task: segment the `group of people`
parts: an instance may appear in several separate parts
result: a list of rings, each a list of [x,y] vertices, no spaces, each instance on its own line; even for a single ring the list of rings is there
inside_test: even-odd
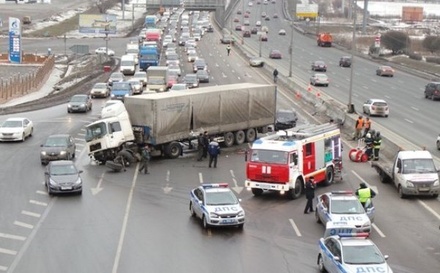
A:
[[[379,154],[381,146],[382,140],[380,132],[375,130],[371,129],[371,125],[372,125],[371,121],[368,116],[365,120],[362,116],[359,116],[355,124],[355,132],[352,140],[358,140],[362,138],[364,139],[366,147],[365,153],[368,155],[369,160],[373,160],[375,161],[379,160]]]
[[[304,214],[308,214],[310,212],[314,212],[313,205],[313,200],[315,197],[314,191],[315,193],[316,184],[313,177],[310,177],[307,181],[305,185],[305,196],[307,200],[306,205],[304,210]],[[372,189],[368,187],[366,183],[362,182],[361,184],[360,182],[360,186],[355,192],[355,194],[358,198],[364,209],[366,209],[366,205],[370,200],[376,196],[376,193]]]
[[[209,156],[209,168],[213,167],[216,168],[217,166],[217,162],[218,156],[220,153],[220,146],[218,142],[212,137],[210,138],[207,131],[203,132],[205,133],[200,133],[197,139],[198,146],[198,154],[197,161],[201,161]]]

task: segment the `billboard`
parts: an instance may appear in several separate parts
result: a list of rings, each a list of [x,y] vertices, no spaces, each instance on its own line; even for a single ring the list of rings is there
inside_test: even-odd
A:
[[[79,33],[89,33],[110,34],[116,34],[116,27],[117,19],[116,15],[112,14],[79,14]]]
[[[403,6],[402,9],[402,21],[405,22],[422,22],[423,20],[423,15],[424,11],[423,7],[405,6]]]
[[[12,17],[9,17],[9,61],[12,63],[21,63],[21,23],[20,19]]]
[[[297,18],[317,18],[318,16],[318,4],[297,4],[296,10],[296,14]]]

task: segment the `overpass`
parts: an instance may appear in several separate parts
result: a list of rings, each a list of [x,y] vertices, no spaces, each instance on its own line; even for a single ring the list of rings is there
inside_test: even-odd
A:
[[[225,9],[225,4],[230,1],[220,0],[145,0],[146,4],[147,4],[147,8],[155,9],[159,9],[159,7],[178,7],[183,6],[187,10],[215,10],[219,8]],[[141,1],[137,1],[140,3]]]

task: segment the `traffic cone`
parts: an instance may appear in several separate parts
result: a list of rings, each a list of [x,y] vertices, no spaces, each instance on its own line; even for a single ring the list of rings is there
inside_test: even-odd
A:
[[[295,95],[296,99],[299,100],[301,99],[301,94],[298,90]]]
[[[309,92],[313,91],[312,90],[312,88],[310,84],[309,83],[307,90]]]
[[[321,97],[319,90],[316,94],[316,97],[319,98],[320,98],[320,95]]]

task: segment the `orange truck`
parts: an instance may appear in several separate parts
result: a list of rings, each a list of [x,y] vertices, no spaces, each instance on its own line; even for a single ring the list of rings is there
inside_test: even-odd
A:
[[[332,45],[332,35],[329,33],[319,33],[317,37],[317,45],[323,47],[331,47]]]

